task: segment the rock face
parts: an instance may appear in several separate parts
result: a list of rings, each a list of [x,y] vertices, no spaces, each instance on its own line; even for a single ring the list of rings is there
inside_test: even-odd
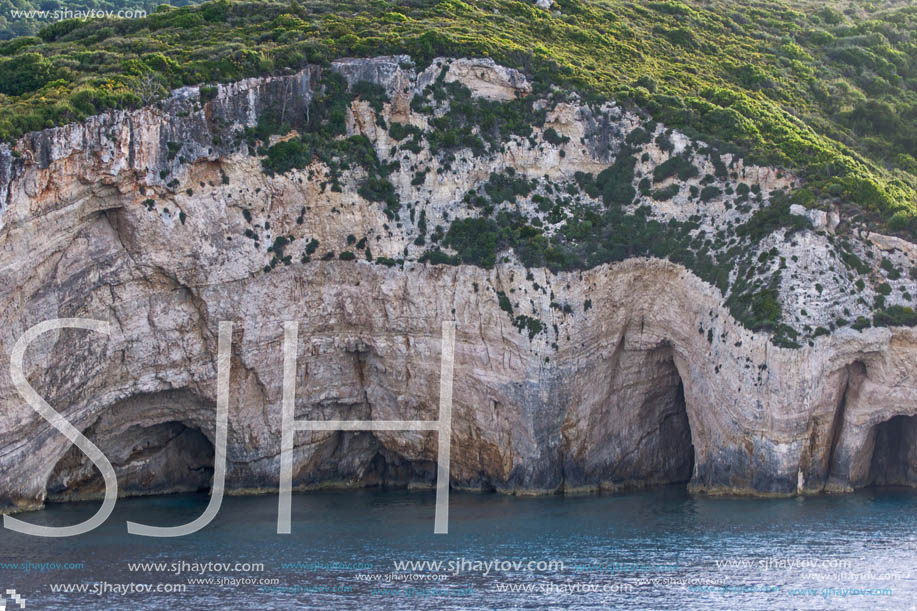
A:
[[[482,60],[439,60],[418,75],[407,57],[336,61],[333,67],[352,86],[366,80],[382,87],[388,98],[379,111],[358,97],[347,109],[347,134],[365,134],[381,161],[401,163],[389,178],[403,206],[394,213],[360,194],[361,168],[333,177],[323,161],[269,176],[247,134],[270,111],[296,131],[308,129],[311,100],[322,90],[321,70],[221,85],[210,100],[194,87],[180,90],[157,107],[105,114],[77,124],[27,135],[12,147],[0,145],[0,307],[4,356],[32,325],[52,318],[79,317],[109,321],[111,336],[69,329],[41,334],[26,351],[25,372],[34,389],[105,452],[117,470],[122,494],[161,493],[205,488],[212,474],[218,322],[234,321],[226,486],[229,492],[276,491],[279,473],[283,321],[299,320],[296,419],[437,419],[442,320],[457,321],[451,470],[453,487],[517,493],[587,492],[680,482],[699,492],[787,495],[849,490],[868,485],[917,485],[917,329],[897,326],[856,329],[833,323],[843,309],[850,320],[870,311],[866,300],[888,291],[887,305],[909,305],[916,294],[914,245],[889,237],[848,238],[843,251],[834,244],[838,221],[829,210],[794,235],[777,228],[756,246],[761,265],[788,268],[776,292],[791,324],[812,330],[831,321],[833,332],[810,333],[798,348],[777,347],[766,332],[751,332],[732,316],[723,292],[679,263],[639,256],[578,271],[528,270],[510,250],[491,268],[420,263],[426,229],[476,214],[461,202],[468,192],[505,168],[540,182],[535,194],[547,194],[547,185],[575,185],[575,173],[598,173],[616,161],[641,118],[612,104],[596,109],[570,98],[546,108],[546,122],[529,138],[512,138],[489,158],[460,151],[446,164],[423,141],[413,153],[400,150],[387,128],[394,122],[426,129],[439,114],[423,115],[412,103],[436,82],[465,84],[474,96],[498,102],[534,95],[523,74]],[[20,398],[5,365],[0,373],[0,510],[39,508],[46,499],[94,498],[104,487],[91,463]],[[294,484],[298,487],[390,485],[429,486],[435,481],[436,437],[426,432],[309,432],[295,436]],[[631,209],[644,205],[662,222],[691,222],[708,235],[751,218],[727,197],[739,179],[718,176],[717,162],[752,185],[764,209],[775,192],[795,185],[795,177],[725,156],[714,162],[697,154],[684,185],[717,185],[721,193],[698,199],[679,186],[668,200],[641,192]],[[681,134],[656,125],[632,183],[675,155],[698,148]],[[852,272],[839,272],[843,252],[860,255],[865,288],[854,294]],[[499,205],[540,215],[531,193]],[[663,190],[677,179],[665,177],[652,187]]]

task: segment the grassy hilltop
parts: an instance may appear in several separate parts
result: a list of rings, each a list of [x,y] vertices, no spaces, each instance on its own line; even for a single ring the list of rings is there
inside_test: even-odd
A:
[[[29,131],[78,120],[110,108],[131,108],[150,102],[176,86],[229,81],[256,75],[277,74],[340,57],[408,53],[421,65],[436,56],[486,56],[525,71],[539,89],[557,86],[577,89],[584,96],[610,98],[645,109],[658,121],[704,139],[724,150],[736,150],[755,162],[791,168],[806,179],[806,187],[793,193],[793,201],[810,206],[841,201],[849,215],[885,230],[917,238],[917,7],[905,1],[826,3],[806,0],[688,1],[556,0],[551,11],[522,0],[450,0],[258,2],[220,0],[182,8],[162,7],[145,19],[59,21],[36,32],[0,43],[0,138],[8,142]]]

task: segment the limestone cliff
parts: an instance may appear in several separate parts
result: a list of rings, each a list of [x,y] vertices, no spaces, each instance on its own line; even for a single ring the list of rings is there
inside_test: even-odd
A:
[[[800,181],[787,171],[750,165],[614,103],[589,104],[570,92],[535,92],[523,74],[480,60],[438,60],[418,73],[408,57],[340,60],[330,68],[207,88],[183,88],[151,108],[98,115],[85,122],[28,134],[12,146],[0,145],[0,343],[5,359],[24,330],[50,318],[83,317],[110,321],[111,337],[73,329],[41,335],[27,351],[26,372],[33,387],[113,460],[124,495],[199,489],[209,482],[214,428],[216,329],[220,320],[234,321],[227,476],[229,491],[274,491],[279,477],[282,321],[300,320],[296,413],[298,419],[436,419],[442,320],[457,321],[452,450],[452,486],[515,493],[581,492],[678,482],[708,493],[796,494],[846,490],[873,484],[917,484],[917,328],[895,325],[917,295],[917,247],[895,237],[864,234],[834,209],[809,210],[786,199]],[[0,510],[35,509],[47,499],[93,498],[103,489],[98,472],[17,395],[6,362],[0,370]],[[430,485],[435,477],[436,439],[431,433],[298,433],[294,469],[296,486]],[[481,233],[494,233],[493,253],[480,251]],[[473,129],[454,117],[482,115]]]

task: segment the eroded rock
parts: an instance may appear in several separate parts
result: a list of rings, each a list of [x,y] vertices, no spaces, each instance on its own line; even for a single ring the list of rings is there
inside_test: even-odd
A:
[[[526,270],[511,251],[492,269],[422,264],[416,238],[421,211],[429,229],[474,213],[461,204],[465,194],[505,167],[530,178],[575,185],[575,172],[597,173],[613,162],[640,118],[610,104],[600,112],[570,100],[552,109],[531,141],[516,137],[491,159],[460,152],[448,168],[423,147],[416,153],[399,152],[378,118],[424,127],[428,119],[410,110],[410,99],[440,75],[464,83],[478,96],[507,101],[531,91],[523,75],[483,60],[438,60],[418,76],[403,58],[337,61],[334,67],[353,83],[368,78],[392,93],[379,117],[360,99],[348,110],[348,130],[368,136],[381,160],[402,162],[390,179],[404,205],[395,220],[358,194],[359,169],[341,176],[341,190],[328,189],[329,169],[318,162],[282,175],[267,176],[237,131],[254,126],[261,111],[279,107],[294,129],[303,129],[309,101],[322,80],[318,70],[221,86],[214,99],[200,105],[195,89],[180,90],[160,108],[110,113],[73,125],[28,135],[0,152],[0,193],[3,203],[0,255],[3,354],[31,325],[55,317],[88,317],[111,322],[111,337],[73,329],[44,334],[29,346],[24,370],[39,394],[100,446],[117,466],[124,494],[198,489],[205,482],[214,427],[216,334],[219,320],[234,321],[227,475],[229,492],[275,491],[279,474],[282,322],[299,320],[296,416],[301,419],[433,419],[437,418],[441,322],[457,321],[452,450],[452,486],[515,493],[583,492],[687,481],[696,492],[788,495],[882,484],[915,484],[912,420],[917,414],[917,329],[892,327],[819,333],[795,350],[777,347],[766,332],[752,333],[731,316],[722,292],[680,265],[659,259],[634,258],[581,271]],[[0,509],[38,508],[47,498],[93,498],[100,489],[88,464],[18,396],[5,367],[0,376]],[[432,485],[437,448],[434,434],[314,432],[295,436],[295,486]],[[761,253],[776,249],[790,267],[778,294],[785,309],[805,309],[797,325],[829,324],[843,307],[865,313],[830,239],[809,229],[790,236],[778,231],[761,242]],[[698,230],[709,234],[749,219],[724,193],[742,179],[766,197],[797,182],[796,177],[724,157],[722,163],[741,179],[717,178],[723,193],[702,201],[688,193],[718,167],[698,154],[698,172],[668,201],[639,196],[661,222],[699,220]],[[877,277],[895,286],[889,303],[905,303],[912,278],[890,278],[878,262],[883,255],[900,270],[914,264],[913,245],[875,236],[852,245]],[[637,162],[634,183],[694,144],[672,131],[670,152],[653,139]],[[366,247],[377,257],[409,259],[392,267],[368,261]],[[269,246],[297,256],[272,267]],[[530,333],[517,325],[520,314],[542,323]],[[536,214],[531,197],[508,204]],[[313,239],[318,242],[308,263],[299,259]],[[550,126],[561,140],[550,144],[542,135]],[[345,250],[360,253],[353,262],[337,258]],[[676,183],[670,176],[652,186],[658,190]]]

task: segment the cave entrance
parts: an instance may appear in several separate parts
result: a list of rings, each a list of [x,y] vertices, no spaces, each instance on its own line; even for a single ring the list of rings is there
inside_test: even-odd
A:
[[[649,438],[646,446],[652,458],[648,463],[654,467],[655,473],[648,473],[648,480],[662,484],[687,484],[693,475],[695,456],[683,382],[675,364],[671,347],[664,347],[649,356],[655,363],[655,367],[647,367],[647,371],[654,371],[653,379],[649,381],[649,391],[640,409],[644,422],[658,423],[658,427]]]
[[[874,448],[871,461],[867,486],[904,486],[917,487],[917,416],[896,416],[886,421],[878,424],[874,428]]]
[[[423,460],[410,460],[397,453],[391,451],[380,444],[379,450],[365,466],[360,477],[360,484],[365,487],[376,486],[382,487],[433,488],[436,482],[436,462]]]
[[[215,450],[211,441],[197,428],[178,421],[169,421],[146,426],[134,425],[110,431],[94,425],[84,433],[106,456],[112,464],[117,477],[120,497],[209,491],[212,483]],[[56,465],[47,483],[48,501],[67,501],[100,499],[104,497],[105,485],[101,473],[78,448],[72,446]]]
[[[615,490],[639,487],[688,484],[693,476],[695,456],[684,385],[677,366],[673,347],[666,343],[649,350],[637,350],[627,353],[619,352],[611,366],[614,373],[607,397],[607,408],[601,410],[598,420],[593,421],[594,435],[590,444],[594,448],[606,448],[597,465],[601,472],[594,475],[587,470],[585,477],[586,481],[598,479],[604,488]]]
[[[436,482],[437,464],[435,460],[416,459],[408,458],[395,449],[391,449],[374,433],[366,431],[339,431],[324,439],[315,450],[313,465],[298,474],[294,473],[294,486],[312,486],[327,482],[338,482],[351,487],[433,488]],[[431,435],[427,431],[421,435]]]

